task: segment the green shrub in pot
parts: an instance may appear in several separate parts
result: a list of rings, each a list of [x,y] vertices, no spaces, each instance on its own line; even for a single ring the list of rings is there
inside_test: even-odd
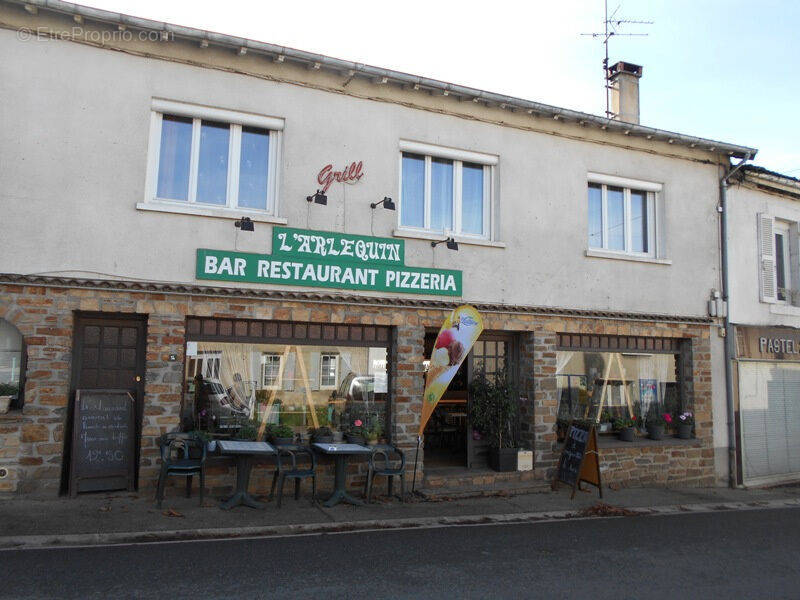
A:
[[[470,419],[473,426],[484,436],[489,446],[489,461],[492,468],[499,471],[515,471],[518,446],[516,422],[518,415],[517,393],[509,379],[506,369],[502,368],[489,378],[483,368],[477,371],[469,385],[470,401]]]

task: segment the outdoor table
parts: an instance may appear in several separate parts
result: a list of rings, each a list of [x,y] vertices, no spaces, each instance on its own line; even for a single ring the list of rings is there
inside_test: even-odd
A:
[[[334,456],[335,462],[335,487],[334,492],[330,498],[322,504],[326,507],[331,507],[343,501],[355,505],[365,505],[362,501],[349,494],[346,490],[346,460],[349,455],[368,455],[372,453],[372,449],[357,444],[343,443],[313,443],[312,447],[316,450],[325,454]]]
[[[236,488],[234,494],[227,500],[221,504],[220,508],[227,510],[239,505],[243,505],[253,508],[263,508],[265,504],[255,500],[248,492],[249,482],[253,459],[257,456],[274,456],[277,452],[268,442],[256,442],[221,440],[216,443],[221,454],[234,456],[236,460]]]

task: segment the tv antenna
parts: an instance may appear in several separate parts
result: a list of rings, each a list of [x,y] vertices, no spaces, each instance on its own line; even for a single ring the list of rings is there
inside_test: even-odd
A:
[[[612,36],[644,37],[650,35],[647,33],[624,33],[619,30],[624,25],[652,25],[654,21],[635,20],[620,18],[617,17],[621,4],[609,15],[608,8],[608,0],[604,0],[604,32],[582,33],[581,36],[590,36],[593,38],[602,38],[605,52],[603,63],[604,81],[606,104],[605,114],[608,118],[612,118],[616,116],[610,109],[610,92],[612,88],[609,73],[609,42]]]

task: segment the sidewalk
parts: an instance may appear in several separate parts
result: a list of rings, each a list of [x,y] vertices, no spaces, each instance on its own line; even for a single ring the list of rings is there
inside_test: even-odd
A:
[[[218,498],[207,498],[200,508],[196,494],[190,499],[180,496],[177,489],[170,489],[161,510],[157,509],[151,497],[128,493],[83,495],[74,500],[63,498],[42,500],[20,499],[0,500],[0,548],[117,543],[273,535],[289,535],[383,528],[399,528],[546,520],[593,516],[614,516],[615,511],[597,503],[648,513],[767,508],[775,506],[800,506],[800,485],[769,489],[733,490],[725,488],[687,489],[636,488],[617,490],[604,489],[604,499],[600,500],[595,489],[590,492],[577,492],[574,500],[570,500],[570,491],[564,486],[559,491],[448,500],[426,500],[416,497],[405,503],[380,497],[369,506],[339,505],[330,509],[311,504],[307,497],[296,502],[287,492],[280,510],[272,501],[262,511],[241,507],[226,512],[218,508]]]

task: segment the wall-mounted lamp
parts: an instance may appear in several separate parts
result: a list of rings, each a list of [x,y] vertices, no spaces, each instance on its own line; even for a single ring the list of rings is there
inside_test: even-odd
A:
[[[315,194],[306,197],[306,199],[309,203],[313,201],[318,204],[327,205],[327,196],[321,190],[317,190]]]
[[[446,243],[446,247],[451,250],[458,250],[458,245],[453,237],[449,237],[445,239],[437,241],[432,241],[431,244],[432,247],[436,247],[437,245],[442,243]]]
[[[388,197],[384,197],[382,201],[375,203],[371,203],[370,206],[373,210],[374,209],[382,204],[385,209],[392,210],[396,210],[396,206],[392,199]]]
[[[250,232],[254,231],[254,224],[249,217],[243,217],[239,220],[236,220],[234,224],[236,228],[238,228],[242,231],[250,231]]]

